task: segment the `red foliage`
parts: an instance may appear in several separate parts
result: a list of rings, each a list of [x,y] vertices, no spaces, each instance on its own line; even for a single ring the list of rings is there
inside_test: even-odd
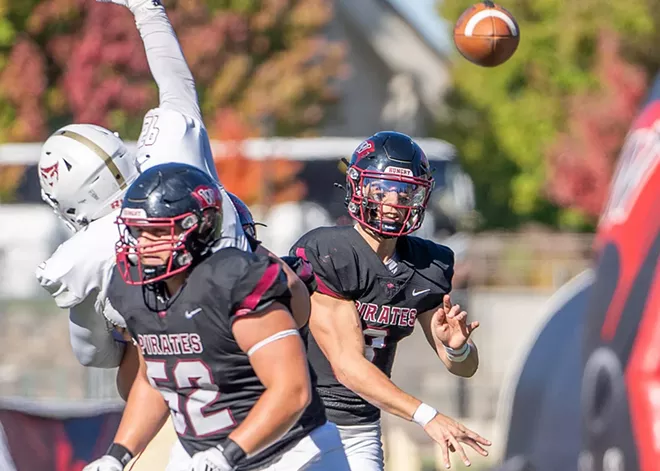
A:
[[[41,110],[41,100],[46,89],[45,70],[45,61],[37,45],[29,38],[25,36],[20,38],[11,51],[8,62],[0,77],[0,87],[3,96],[14,108],[16,115],[9,130],[4,130],[8,139],[19,141],[26,141],[35,140],[43,137],[46,131],[44,115]]]
[[[32,90],[36,87],[26,84],[35,76],[41,83],[40,93],[28,92],[30,104],[17,104],[18,109],[31,106],[34,122],[39,121],[38,133],[32,133],[30,140],[45,138],[50,130],[43,127],[46,117],[65,116],[76,122],[85,122],[109,126],[109,116],[112,111],[119,110],[126,113],[139,113],[155,103],[156,95],[150,75],[142,45],[131,14],[126,8],[84,0],[44,0],[35,7],[26,21],[25,41],[33,45],[30,61],[34,70],[21,70],[19,74],[6,72],[20,68],[21,42],[15,45],[3,75],[4,88]],[[50,102],[42,96],[49,86]]]
[[[141,113],[155,97],[142,44],[134,24],[133,17],[127,9],[93,2],[86,2],[87,13],[81,30],[53,38],[47,46],[53,52],[61,50],[66,53],[52,56],[64,72],[61,81],[74,122],[83,122],[99,124],[109,127],[108,113],[118,108],[127,113]],[[135,80],[136,75],[141,79]]]
[[[637,112],[639,104],[646,91],[646,77],[641,68],[629,64],[620,56],[620,40],[614,33],[603,31],[599,37],[598,57],[596,70],[601,82],[601,88],[598,92],[579,95],[571,101],[567,130],[548,152],[548,179],[547,190],[549,198],[561,206],[576,209],[594,217],[599,215],[606,200],[609,184],[617,157],[628,129]]]

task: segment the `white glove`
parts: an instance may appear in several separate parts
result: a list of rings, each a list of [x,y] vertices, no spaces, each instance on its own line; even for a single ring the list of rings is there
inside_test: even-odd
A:
[[[83,471],[123,471],[124,467],[119,460],[109,455],[105,455],[100,458],[94,461],[83,468]]]
[[[130,9],[134,14],[140,8],[145,6],[150,7],[158,7],[162,5],[160,0],[97,0],[97,2],[102,3],[112,3],[124,6]]]
[[[230,465],[223,453],[221,447],[212,447],[202,452],[198,452],[193,455],[190,467],[189,467],[188,471],[233,471],[235,468]]]

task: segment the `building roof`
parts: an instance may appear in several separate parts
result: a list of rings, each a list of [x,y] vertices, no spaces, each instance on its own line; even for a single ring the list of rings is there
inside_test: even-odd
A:
[[[448,55],[450,49],[442,44],[442,21],[431,5],[429,10],[416,10],[406,3],[428,2],[428,0],[337,0],[337,13],[358,33],[390,71],[394,75],[408,75],[414,80],[416,92],[424,107],[433,117],[441,113],[442,97],[451,83]],[[426,21],[420,20],[420,15],[429,17]]]
[[[447,56],[452,49],[450,37],[451,31],[451,25],[438,14],[438,0],[382,0],[387,3],[418,32],[421,37],[433,48],[440,54]]]

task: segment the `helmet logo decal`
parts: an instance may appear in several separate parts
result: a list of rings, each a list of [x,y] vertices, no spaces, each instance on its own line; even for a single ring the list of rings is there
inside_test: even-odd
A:
[[[57,182],[59,178],[59,174],[58,170],[59,164],[57,161],[54,165],[47,167],[40,167],[40,174],[44,181],[51,187]]]
[[[200,204],[201,209],[205,209],[209,207],[219,206],[219,202],[220,198],[215,189],[205,186],[201,186],[197,188],[192,192],[193,196]]]
[[[375,146],[373,141],[371,140],[365,140],[359,145],[355,151],[355,153],[358,159],[360,159],[364,157],[375,150]]]
[[[404,168],[388,166],[384,169],[384,173],[398,175],[408,176],[412,177],[414,176],[412,170]]]

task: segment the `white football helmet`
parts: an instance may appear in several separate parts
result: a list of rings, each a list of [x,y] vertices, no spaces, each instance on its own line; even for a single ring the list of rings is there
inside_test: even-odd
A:
[[[72,231],[77,231],[93,221],[108,214],[120,205],[125,191],[138,174],[134,156],[129,153],[123,141],[114,133],[102,127],[88,124],[72,124],[64,127],[55,132],[47,139],[42,148],[38,167],[42,199],[49,204]]]

